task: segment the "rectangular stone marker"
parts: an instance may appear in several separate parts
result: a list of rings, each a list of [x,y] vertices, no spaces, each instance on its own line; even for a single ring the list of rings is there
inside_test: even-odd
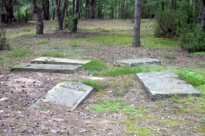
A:
[[[170,72],[150,72],[148,73],[141,73],[137,74],[137,78],[141,81],[147,92],[152,100],[160,99],[161,98],[170,96],[175,95],[182,95],[180,96],[193,95],[200,96],[201,94],[201,92],[196,89],[191,85],[186,83],[185,81],[178,79],[178,78],[177,74]]]
[[[92,61],[88,60],[84,60],[70,59],[59,58],[45,57],[39,57],[41,58],[34,59],[30,62],[32,63],[36,63],[45,64],[51,64],[49,63],[56,64],[80,64],[80,65],[89,63],[90,62]]]
[[[120,60],[119,60],[115,62],[115,65],[125,67],[140,66],[156,65],[160,65],[161,63],[158,59],[150,58],[137,58],[135,59]]]
[[[94,89],[91,87],[78,82],[63,82],[58,84],[53,88],[41,99],[36,103],[36,105],[40,104],[42,102],[47,102],[53,104],[62,105],[60,106],[65,106],[70,110],[72,111],[76,109],[91,93]]]
[[[27,63],[23,63],[18,65],[17,65],[12,68],[11,70],[14,71],[26,71],[41,72],[47,72],[62,73],[71,73],[71,74],[78,71],[82,68],[81,66],[73,65],[62,65],[46,64],[35,64]]]

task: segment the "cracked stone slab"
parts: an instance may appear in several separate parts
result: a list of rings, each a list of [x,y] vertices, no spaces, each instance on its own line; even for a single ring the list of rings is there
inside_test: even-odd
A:
[[[91,87],[87,85],[77,82],[63,82],[56,85],[56,86],[49,91],[48,92],[47,94],[34,104],[33,107],[37,107],[42,103],[49,103],[58,105],[65,106],[69,109],[68,110],[72,111],[76,109],[91,93],[94,89]]]
[[[149,95],[149,97],[153,100],[159,99],[170,96],[175,95],[185,96],[190,95],[200,96],[201,94],[201,92],[193,87],[192,85],[188,84],[184,81],[179,79],[178,78],[177,74],[170,72],[151,72],[147,73],[141,73],[137,74],[137,78],[138,78],[145,88],[145,90]]]
[[[71,74],[76,72],[80,70],[83,67],[76,65],[63,65],[47,64],[39,64],[25,63],[21,63],[23,64],[16,65],[10,70],[15,71],[23,71],[27,72],[25,71],[40,72],[46,72],[61,73],[69,73]]]
[[[48,64],[66,64],[77,65],[81,65],[86,64],[92,61],[88,60],[84,60],[72,59],[59,58],[45,57],[41,57],[39,58],[34,59],[30,62],[33,63]]]
[[[140,66],[156,65],[160,65],[161,64],[160,60],[153,58],[138,58],[134,59],[131,59],[119,60],[114,63],[115,65],[125,67]]]

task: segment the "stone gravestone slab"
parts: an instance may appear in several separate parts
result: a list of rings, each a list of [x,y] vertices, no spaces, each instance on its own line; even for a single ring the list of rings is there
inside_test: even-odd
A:
[[[200,92],[191,85],[186,83],[185,81],[178,79],[178,77],[175,73],[169,72],[152,72],[148,73],[141,73],[137,74],[137,77],[142,83],[149,95],[152,100],[160,99],[161,98],[170,96],[175,95],[182,95],[180,96],[193,95],[200,96],[201,94]]]
[[[158,59],[150,58],[137,58],[135,59],[129,59],[123,60],[119,60],[115,62],[115,65],[124,67],[125,65],[125,67],[140,66],[156,65],[160,65],[161,63]]]
[[[82,68],[81,66],[73,65],[62,65],[46,64],[35,64],[27,63],[24,63],[17,65],[12,68],[11,70],[14,71],[27,71],[42,72],[48,72],[63,73],[74,73],[78,71]]]
[[[39,57],[41,58],[34,59],[30,62],[32,63],[36,63],[47,64],[52,64],[50,63],[55,64],[78,64],[76,65],[80,64],[81,65],[86,64],[92,61],[88,60],[84,60],[70,59],[59,58],[45,57]]]
[[[63,82],[56,85],[56,86],[49,91],[48,92],[45,96],[36,103],[35,106],[38,105],[43,102],[44,103],[49,103],[58,105],[65,106],[71,111],[75,110],[91,93],[94,89],[91,87],[78,82]]]

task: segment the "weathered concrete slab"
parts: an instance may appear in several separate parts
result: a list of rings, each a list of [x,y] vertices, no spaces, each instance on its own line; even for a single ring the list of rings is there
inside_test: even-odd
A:
[[[26,71],[41,72],[47,72],[62,73],[74,73],[78,71],[82,68],[81,66],[73,65],[62,65],[46,64],[35,64],[27,63],[24,63],[17,65],[12,68],[11,70],[14,71]]]
[[[177,78],[178,77],[177,74],[170,72],[152,72],[148,73],[141,73],[137,74],[137,78],[141,81],[149,95],[152,100],[158,99],[174,95],[182,95],[180,96],[193,95],[199,96],[201,95],[200,91],[199,91],[192,86],[193,85],[188,84],[184,81]]]
[[[135,59],[129,59],[123,60],[119,60],[115,62],[115,65],[124,67],[139,66],[155,65],[160,65],[161,63],[158,59],[150,58],[137,58]]]
[[[71,59],[58,58],[46,57],[39,57],[41,58],[34,59],[30,62],[32,63],[36,63],[45,64],[52,64],[50,63],[55,64],[70,64],[74,65],[72,64],[78,64],[76,65],[81,64],[79,65],[90,63],[88,62],[92,62],[89,60],[85,60]]]
[[[55,87],[49,91],[45,96],[36,103],[36,105],[40,105],[42,102],[45,103],[49,103],[58,105],[65,106],[71,111],[75,110],[91,93],[94,89],[91,87],[78,82],[63,82],[58,84]]]

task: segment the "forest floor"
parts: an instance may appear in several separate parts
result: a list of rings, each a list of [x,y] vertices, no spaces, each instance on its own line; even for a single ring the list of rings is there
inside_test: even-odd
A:
[[[179,43],[175,40],[154,37],[154,29],[156,26],[155,20],[142,20],[142,26],[141,37],[142,47],[137,48],[131,47],[133,31],[132,33],[133,22],[126,20],[92,20],[80,21],[78,33],[69,33],[62,31],[56,31],[56,26],[55,22],[45,22],[45,35],[35,36],[35,24],[5,26],[11,50],[7,51],[0,51],[0,135],[7,135],[11,136],[22,135],[28,136],[33,135],[42,135],[103,136],[125,136],[129,135],[144,136],[205,136],[205,99],[204,95],[197,97],[192,96],[182,97],[176,96],[151,102],[140,83],[136,78],[136,73],[129,69],[112,66],[115,60],[140,57],[153,57],[158,59],[162,62],[161,66],[142,67],[148,71],[169,71],[189,73],[193,72],[196,77],[201,77],[205,79],[205,58],[204,53],[200,53],[190,54],[180,48]],[[58,83],[63,81],[86,81],[95,85],[98,90],[91,94],[87,100],[73,112],[70,112],[64,107],[53,105],[41,110],[29,107],[34,103]],[[97,60],[98,63],[94,63],[98,68],[98,72],[92,69],[83,70],[75,74],[44,73],[36,72],[10,72],[10,68],[16,64],[23,62],[30,62],[30,60],[42,56],[48,56],[65,58]],[[205,85],[197,86],[204,94],[205,90]],[[94,79],[91,75],[100,77]]]

